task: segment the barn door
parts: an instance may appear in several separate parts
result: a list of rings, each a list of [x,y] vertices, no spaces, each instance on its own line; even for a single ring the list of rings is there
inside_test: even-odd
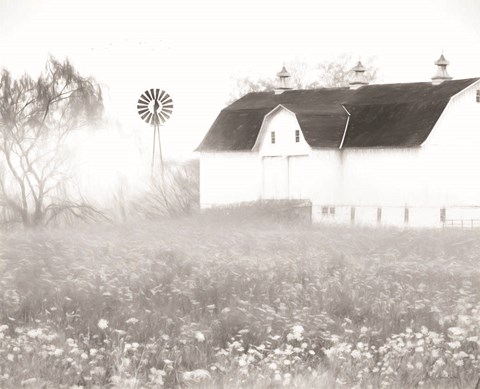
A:
[[[310,170],[309,165],[310,160],[308,155],[303,155],[301,156],[293,156],[289,157],[289,195],[291,199],[310,199],[310,192],[311,178],[309,174]]]
[[[288,158],[282,157],[263,157],[263,199],[288,199],[289,195],[289,175]]]

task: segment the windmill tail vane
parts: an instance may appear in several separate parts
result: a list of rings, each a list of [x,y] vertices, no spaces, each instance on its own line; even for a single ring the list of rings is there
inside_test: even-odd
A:
[[[160,127],[171,117],[173,110],[173,101],[168,93],[160,89],[148,89],[140,97],[137,104],[137,108],[140,118],[153,127],[154,131],[153,138],[152,165],[152,175],[153,177],[154,163],[155,159],[156,139],[158,136],[158,149],[162,176],[164,171],[160,134]]]

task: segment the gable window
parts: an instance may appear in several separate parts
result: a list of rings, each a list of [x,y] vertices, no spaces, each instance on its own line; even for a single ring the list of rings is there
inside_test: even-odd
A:
[[[335,216],[335,207],[330,207],[330,215]]]
[[[476,102],[479,103],[480,103],[480,89],[476,91]]]
[[[275,135],[275,131],[272,131],[271,134],[271,143],[274,144],[275,144],[276,139]]]
[[[298,143],[300,142],[300,130],[296,130],[295,133],[295,142]]]
[[[322,207],[322,215],[324,216],[328,215],[328,207]]]

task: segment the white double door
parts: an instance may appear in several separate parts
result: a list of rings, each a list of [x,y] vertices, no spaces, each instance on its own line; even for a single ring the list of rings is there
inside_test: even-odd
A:
[[[309,199],[309,182],[308,178],[309,172],[309,155],[302,155],[300,156],[273,156],[263,157],[262,163],[263,175],[263,199]]]

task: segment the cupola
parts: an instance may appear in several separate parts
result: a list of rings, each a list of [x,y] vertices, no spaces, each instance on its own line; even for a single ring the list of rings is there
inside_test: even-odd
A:
[[[443,53],[442,53],[439,59],[433,63],[437,66],[437,71],[435,75],[432,77],[432,84],[434,85],[438,85],[442,83],[443,81],[452,79],[452,77],[448,74],[447,67],[449,65],[449,61],[444,57]]]
[[[291,90],[292,89],[290,85],[290,74],[283,65],[282,69],[277,75],[278,80],[277,81],[277,85],[275,89],[274,90],[275,94],[280,94],[287,90]]]
[[[366,69],[361,62],[362,61],[358,61],[357,65],[351,70],[354,72],[352,79],[349,84],[351,90],[352,89],[357,89],[361,87],[361,86],[368,85],[368,82],[365,76]]]

